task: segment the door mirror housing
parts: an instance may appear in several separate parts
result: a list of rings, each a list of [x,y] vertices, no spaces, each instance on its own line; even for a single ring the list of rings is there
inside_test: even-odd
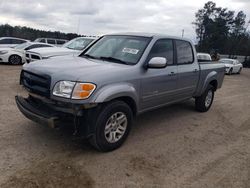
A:
[[[153,57],[148,63],[147,67],[150,68],[165,68],[167,65],[167,59],[163,57]]]

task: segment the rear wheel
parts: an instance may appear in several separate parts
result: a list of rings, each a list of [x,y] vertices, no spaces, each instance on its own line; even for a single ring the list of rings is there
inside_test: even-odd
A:
[[[93,136],[89,140],[92,146],[94,146],[97,150],[105,152],[114,150],[118,148],[123,144],[127,137],[130,131],[133,120],[133,116],[131,108],[124,102],[122,101],[112,101],[111,103],[105,104],[97,116],[95,123],[94,122],[96,128]]]
[[[9,63],[15,65],[20,65],[22,62],[22,60],[20,56],[16,55],[11,55],[9,58]]]
[[[195,106],[197,111],[202,112],[207,112],[210,108],[213,102],[214,96],[214,87],[211,85],[209,85],[207,89],[205,91],[201,96],[196,98],[195,101]]]

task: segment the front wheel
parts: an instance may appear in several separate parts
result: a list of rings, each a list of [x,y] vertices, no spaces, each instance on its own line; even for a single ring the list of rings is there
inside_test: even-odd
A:
[[[89,140],[92,146],[94,146],[97,150],[105,152],[114,150],[118,148],[123,144],[127,137],[130,131],[133,120],[133,116],[131,108],[124,102],[122,101],[112,101],[112,102],[105,104],[104,105],[102,109],[99,113],[95,122],[95,126],[96,128],[93,136]]]
[[[202,112],[207,112],[210,108],[213,102],[214,96],[214,90],[213,86],[209,85],[207,89],[205,91],[201,96],[196,98],[195,101],[195,106],[197,111]]]
[[[242,70],[242,68],[240,68],[237,74],[240,74]]]
[[[20,56],[16,55],[11,55],[9,58],[9,63],[13,65],[18,65],[22,64],[22,58]]]

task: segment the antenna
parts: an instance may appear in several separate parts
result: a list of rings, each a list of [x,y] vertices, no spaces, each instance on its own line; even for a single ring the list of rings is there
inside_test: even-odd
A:
[[[182,39],[184,36],[185,30],[183,28],[182,31]]]
[[[80,16],[79,16],[77,28],[77,33],[79,36],[80,23]]]

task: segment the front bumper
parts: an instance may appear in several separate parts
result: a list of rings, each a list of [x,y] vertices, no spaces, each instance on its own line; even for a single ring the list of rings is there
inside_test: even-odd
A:
[[[53,111],[50,109],[38,105],[29,98],[27,98],[27,99],[20,96],[16,96],[15,98],[17,106],[24,116],[25,116],[29,119],[40,124],[44,124],[52,128],[58,127],[57,126],[57,124],[59,119],[59,115],[54,111]]]
[[[71,107],[66,104],[67,103],[61,104],[57,104],[55,103],[49,104],[37,98],[32,97],[34,96],[29,95],[29,97],[25,98],[21,96],[15,96],[15,98],[17,106],[23,115],[29,119],[40,124],[45,125],[52,128],[59,128],[61,124],[67,122],[71,124],[74,129],[75,134],[76,132],[80,134],[77,134],[83,138],[86,138],[92,135],[95,129],[96,128],[85,122],[86,118],[89,117],[90,113],[89,113],[82,108],[78,105],[74,105],[76,106],[74,108],[71,104]]]

